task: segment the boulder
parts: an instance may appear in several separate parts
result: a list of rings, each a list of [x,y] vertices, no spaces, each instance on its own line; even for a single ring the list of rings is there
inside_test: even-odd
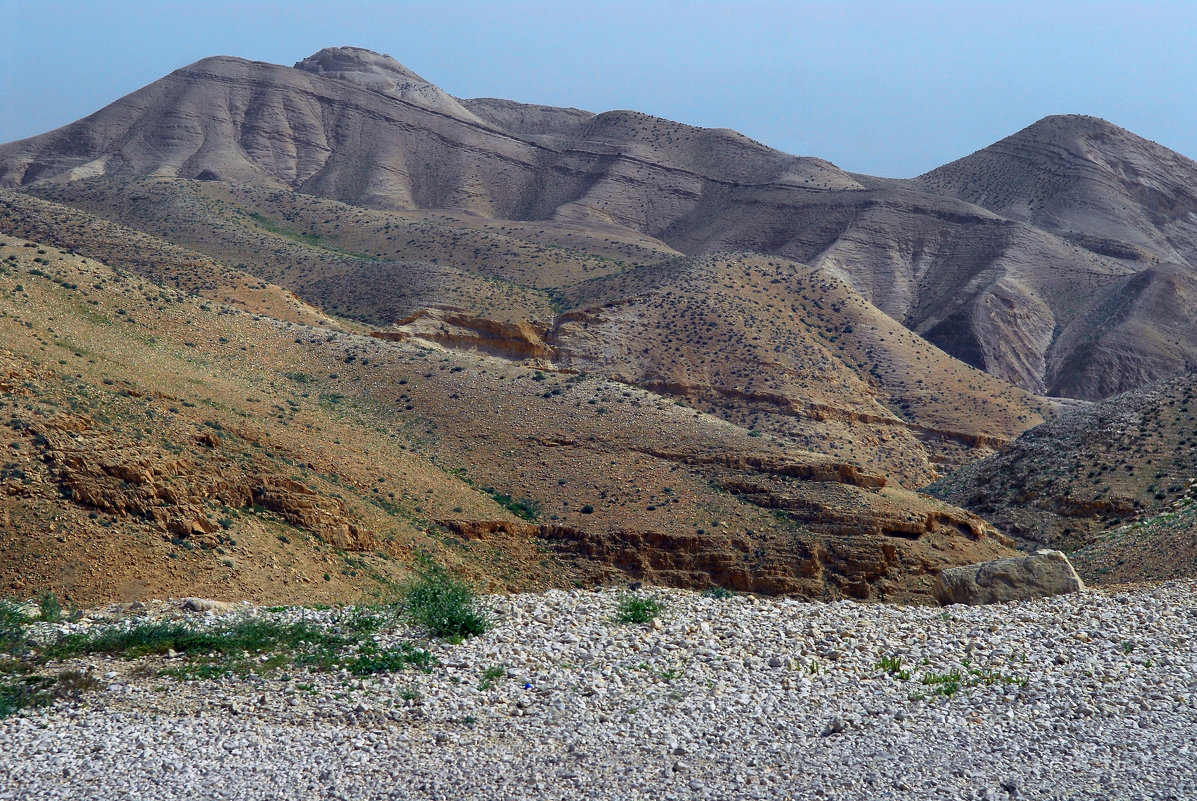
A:
[[[212,612],[216,614],[224,614],[232,611],[236,608],[233,604],[209,599],[205,599],[192,597],[182,599],[181,604],[182,608],[189,611],[200,612]]]
[[[1085,590],[1083,582],[1064,554],[1056,550],[1039,550],[1035,555],[1016,557],[945,569],[939,575],[932,590],[936,598],[943,605],[957,603],[977,605],[1045,597]]]

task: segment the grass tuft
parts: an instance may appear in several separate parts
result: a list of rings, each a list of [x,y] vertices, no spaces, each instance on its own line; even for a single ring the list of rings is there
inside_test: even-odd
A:
[[[902,658],[899,656],[882,656],[876,667],[884,671],[890,675],[901,680],[906,680],[910,679],[911,675],[910,671],[902,669]]]
[[[55,623],[59,622],[62,616],[62,608],[61,603],[55,594],[51,591],[47,590],[41,596],[39,600],[39,620],[44,622]]]

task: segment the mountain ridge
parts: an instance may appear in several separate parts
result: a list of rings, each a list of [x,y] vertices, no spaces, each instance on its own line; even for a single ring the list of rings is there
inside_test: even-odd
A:
[[[72,204],[72,183],[150,178],[197,179],[300,192],[381,211],[450,211],[479,218],[603,230],[622,238],[650,237],[666,248],[696,256],[714,252],[760,252],[830,270],[896,320],[954,356],[1033,393],[1095,399],[1185,370],[1197,348],[1197,317],[1185,299],[1194,296],[1184,255],[1197,253],[1197,197],[1184,186],[1197,185],[1197,164],[1102,120],[1080,116],[1050,116],[983,150],[912,180],[852,176],[825,160],[782,153],[726,129],[701,129],[633,111],[584,112],[489,99],[457,100],[394,59],[358,48],[327,48],[289,67],[224,56],[201,59],[79,121],[47,134],[0,146],[0,185],[45,194],[58,186],[54,199]],[[1131,274],[1142,274],[1151,288],[1139,292],[1132,316],[1113,326],[1101,310],[1117,303]],[[1163,338],[1135,336],[1180,308],[1182,335]],[[1111,223],[1114,206],[1132,209]],[[1092,360],[1091,354],[1109,351],[1118,358]],[[1181,271],[1150,270],[1174,262]]]

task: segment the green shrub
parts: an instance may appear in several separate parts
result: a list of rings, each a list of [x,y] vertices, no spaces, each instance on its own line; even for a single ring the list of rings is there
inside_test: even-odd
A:
[[[24,614],[18,605],[6,600],[0,600],[0,653],[16,655],[23,651],[26,640],[24,629],[26,621]]]
[[[39,618],[41,621],[53,623],[59,622],[62,614],[62,607],[60,601],[52,591],[46,590],[39,599]]]
[[[429,652],[415,647],[407,643],[402,643],[395,648],[381,649],[371,642],[367,642],[360,648],[358,653],[348,662],[347,669],[351,674],[362,676],[405,670],[409,667],[414,667],[428,672],[435,663],[435,657]]]
[[[735,592],[726,588],[719,586],[711,586],[702,591],[702,597],[711,598],[719,600],[725,600],[735,596]]]
[[[506,677],[506,671],[504,667],[499,665],[492,665],[484,671],[481,681],[479,682],[478,689],[483,690],[488,690],[493,688],[498,680]]]
[[[455,638],[465,638],[482,634],[492,628],[492,622],[485,613],[478,609],[476,594],[471,585],[462,579],[452,576],[444,567],[424,558],[416,567],[415,576],[404,590],[404,599],[409,617],[413,622],[426,628],[433,636],[446,639]]]
[[[617,622],[627,624],[645,624],[649,622],[659,614],[662,608],[660,603],[652,598],[631,594],[623,596],[620,600],[617,613],[615,618]]]

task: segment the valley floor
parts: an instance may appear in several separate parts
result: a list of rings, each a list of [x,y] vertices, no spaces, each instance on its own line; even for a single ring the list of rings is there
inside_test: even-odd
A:
[[[61,705],[0,720],[0,799],[309,799],[801,798],[1176,799],[1197,797],[1197,581],[1110,588],[1040,601],[980,608],[937,608],[712,597],[681,591],[647,590],[663,604],[659,618],[645,626],[614,622],[620,591],[579,591],[487,598],[498,625],[491,632],[460,644],[428,643],[440,663],[428,673],[412,670],[361,679],[344,672],[272,674],[183,682],[157,675],[171,660],[84,660],[103,683],[79,705]],[[245,608],[231,614],[333,620],[338,611]],[[401,627],[381,634],[383,644],[417,634]]]

